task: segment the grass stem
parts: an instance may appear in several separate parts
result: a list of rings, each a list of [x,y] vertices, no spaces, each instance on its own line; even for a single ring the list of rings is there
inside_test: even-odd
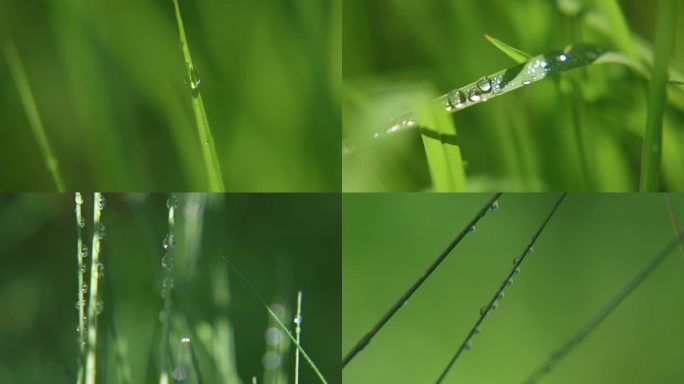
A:
[[[172,290],[174,283],[173,271],[175,262],[174,258],[175,238],[175,211],[177,204],[177,198],[174,193],[170,193],[167,201],[168,215],[168,232],[165,236],[162,245],[165,251],[161,264],[164,269],[164,275],[161,294],[164,301],[164,307],[161,318],[162,322],[161,353],[161,371],[159,381],[160,384],[167,384],[169,380],[170,365],[169,358],[170,353],[169,340],[171,312],[171,307],[172,303],[171,296]]]
[[[371,340],[380,330],[418,289],[444,260],[450,253],[471,230],[477,223],[494,205],[503,193],[495,193],[487,202],[458,234],[447,247],[405,292],[395,303],[380,319],[356,344],[343,358],[342,363],[342,369],[362,350],[369,344]]]
[[[650,83],[646,129],[642,151],[642,162],[640,184],[640,191],[645,192],[657,191],[659,187],[662,152],[662,137],[663,117],[665,109],[666,87],[668,79],[668,64],[671,54],[674,41],[678,0],[659,0],[658,4],[655,40],[655,59],[652,79]]]
[[[497,303],[503,296],[504,289],[512,283],[513,276],[519,272],[519,268],[527,255],[531,253],[532,248],[537,239],[548,223],[565,197],[566,193],[561,193],[549,211],[539,227],[519,256],[514,259],[513,266],[505,278],[501,283],[491,298],[486,306],[481,309],[479,317],[473,326],[455,354],[451,359],[435,383],[441,383],[447,375],[449,371],[463,351],[471,348],[471,341],[475,335],[479,333],[479,327],[489,312],[496,308]]]
[[[54,154],[41,120],[30,86],[26,73],[15,45],[9,40],[5,45],[3,51],[9,66],[10,71],[15,81],[20,98],[28,118],[32,131],[33,135],[37,142],[42,153],[45,163],[47,169],[50,173],[56,187],[59,192],[65,192],[65,186],[61,174],[59,170],[58,161]]]
[[[82,229],[85,223],[81,208],[84,200],[80,192],[75,192],[75,212],[77,239],[77,271],[78,291],[77,295],[78,315],[78,344],[79,350],[77,380],[77,384],[82,384],[84,379],[84,364],[86,339],[85,336],[85,308],[84,285],[85,271],[84,258],[87,254],[83,247],[82,233]]]
[[[95,384],[96,380],[96,360],[97,338],[97,319],[99,314],[98,307],[99,294],[98,283],[100,276],[100,263],[99,259],[101,244],[105,232],[104,227],[101,223],[101,213],[104,206],[104,196],[100,193],[95,191],[93,202],[93,234],[91,254],[90,285],[89,290],[87,331],[87,355],[85,371],[86,384]]]
[[[217,192],[225,190],[219,163],[212,135],[199,88],[200,81],[198,69],[193,63],[190,53],[179,7],[178,0],[172,0],[179,31],[179,37],[183,54],[186,74],[186,79],[192,91],[192,106],[198,131],[204,161],[207,172],[209,184],[209,188],[211,192]]]
[[[302,291],[300,290],[297,297],[297,309],[295,319],[295,337],[297,344],[300,344],[301,331],[302,315]],[[294,384],[299,384],[299,368],[300,352],[297,347],[295,350],[295,359]]]

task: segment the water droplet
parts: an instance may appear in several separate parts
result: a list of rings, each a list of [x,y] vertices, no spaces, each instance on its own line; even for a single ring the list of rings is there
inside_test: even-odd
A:
[[[300,316],[296,316],[293,321],[297,325],[301,325],[302,323],[302,317]]]
[[[472,233],[473,232],[477,229],[476,228],[474,225],[472,226],[467,230]]]
[[[178,201],[177,197],[175,193],[171,193],[168,198],[167,201],[166,205],[168,209],[174,208],[175,210],[178,206]]]
[[[84,302],[80,300],[77,300],[75,304],[75,307],[78,311],[84,304]]]
[[[491,205],[490,204],[489,211],[494,211],[498,210],[499,206],[499,205],[498,201],[494,201]]]
[[[481,332],[480,327],[476,327],[474,331],[474,334],[479,334]]]
[[[86,221],[84,217],[82,215],[79,222],[79,226],[82,228],[85,228],[86,224]]]
[[[471,350],[472,348],[472,344],[470,340],[468,341],[467,341],[464,348],[466,349],[464,350]]]
[[[105,226],[101,223],[98,223],[97,230],[97,235],[100,240],[104,239],[106,234],[106,230]]]
[[[525,80],[521,83],[524,85],[528,85],[532,82],[529,80]]]
[[[273,346],[277,346],[281,341],[283,336],[281,330],[276,327],[269,327],[266,331],[264,337],[265,335],[265,340],[268,345]]]
[[[104,196],[105,195],[100,195],[100,197],[98,201],[98,209],[102,211],[105,206],[106,200]]]
[[[191,338],[186,336],[182,337],[181,336],[180,343],[184,344],[188,344],[191,343]]]
[[[103,302],[102,300],[98,300],[96,304],[96,314],[99,315],[103,312],[104,308]]]
[[[528,255],[529,254],[530,254],[534,252],[534,248],[532,247],[531,247],[526,251]]]
[[[496,310],[498,307],[498,302],[495,301],[491,306],[491,310]]]
[[[80,326],[77,326],[76,328],[76,332],[79,333],[80,333]]]
[[[520,273],[520,269],[518,266],[516,269],[515,267],[514,274],[516,274]]]
[[[492,86],[490,80],[487,76],[484,76],[477,84],[478,88],[484,93],[488,93],[492,90]]]
[[[176,381],[183,381],[187,378],[187,374],[186,369],[181,366],[177,366],[172,372],[172,378]]]
[[[473,88],[469,90],[468,95],[468,99],[473,102],[476,102],[481,100],[480,92],[475,88]]]
[[[191,65],[190,65],[189,70],[189,76],[186,72],[185,79],[185,83],[190,86],[191,89],[194,90],[198,89],[199,85],[200,85],[201,81],[200,75],[197,66]]]
[[[103,263],[99,262],[97,267],[98,271],[98,278],[103,278],[104,276],[104,267]]]
[[[506,285],[510,286],[511,285],[512,285],[514,281],[512,280],[514,279],[509,279],[506,281]]]
[[[81,258],[86,258],[88,254],[88,247],[86,245],[82,245],[80,255]]]
[[[480,311],[480,315],[483,315],[487,313],[487,306],[485,306],[481,308]]]
[[[565,62],[567,60],[567,56],[566,55],[561,53],[558,57],[558,60],[562,62]]]
[[[466,98],[464,92],[460,90],[452,90],[447,97],[448,101],[449,102],[451,106],[458,108],[463,106],[466,102]]]
[[[75,203],[78,205],[82,205],[83,203],[83,199],[81,194],[80,193],[76,193],[75,196]]]
[[[87,291],[88,287],[86,283],[84,283],[82,287],[82,291],[84,294],[88,292]]]
[[[175,248],[175,238],[173,234],[167,234],[164,239],[163,242],[163,248],[166,249],[171,249]]]
[[[504,292],[499,292],[499,294],[497,296],[497,300],[499,300],[503,299],[505,295]]]
[[[84,265],[82,265],[81,268],[81,273],[85,275],[87,270],[86,266]]]
[[[175,283],[175,281],[173,277],[172,276],[168,276],[164,278],[163,283],[163,288],[170,289],[171,289],[174,287]]]
[[[519,263],[520,261],[520,257],[516,257],[513,261],[513,263],[514,265]]]
[[[162,263],[162,267],[168,270],[172,270],[174,268],[175,264],[175,260],[173,256],[168,254],[165,254],[162,258],[161,265]]]

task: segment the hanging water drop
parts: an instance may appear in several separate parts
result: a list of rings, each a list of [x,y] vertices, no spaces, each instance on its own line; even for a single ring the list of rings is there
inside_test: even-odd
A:
[[[476,327],[474,331],[474,334],[479,334],[481,332],[480,327]]]
[[[84,294],[88,292],[87,291],[88,287],[86,283],[84,283],[82,287],[82,291]]]
[[[85,259],[87,257],[88,251],[88,247],[86,245],[82,245],[80,255],[81,258]]]
[[[100,195],[98,202],[98,208],[99,210],[103,210],[105,206],[106,200],[104,196],[105,195]]]
[[[520,269],[518,266],[516,269],[515,267],[514,274],[518,274],[520,273]]]
[[[86,266],[84,265],[82,265],[81,268],[81,273],[85,275],[87,270]]]
[[[472,348],[472,344],[470,340],[468,340],[465,345],[464,349],[467,350],[471,350]]]
[[[532,82],[529,80],[525,80],[521,83],[524,85],[528,85]]]
[[[565,62],[567,60],[567,56],[566,55],[561,53],[558,57],[558,60],[562,62]]]
[[[167,201],[166,206],[167,204],[167,209],[171,209],[172,208],[176,209],[178,205],[178,201],[177,197],[175,193],[171,193]]]
[[[104,239],[106,234],[106,230],[105,226],[101,223],[98,223],[97,230],[96,232],[98,237],[100,240]]]
[[[496,310],[498,307],[498,302],[495,301],[491,306],[491,310]]]
[[[530,254],[534,252],[534,248],[532,247],[528,247],[530,248],[526,251],[528,255],[529,254]]]
[[[460,90],[452,90],[447,97],[448,101],[450,105],[456,108],[462,107],[465,103],[466,102],[466,98],[464,92]]]
[[[84,304],[81,300],[77,300],[75,306],[75,307],[78,311]]]
[[[183,381],[187,378],[187,374],[185,368],[181,367],[183,366],[178,366],[173,370],[172,374],[172,378],[176,381]]]
[[[492,90],[492,86],[490,80],[487,76],[484,76],[477,84],[478,88],[484,93],[488,93]]]
[[[494,211],[498,210],[499,206],[498,200],[492,203],[489,208],[489,211]]]
[[[174,287],[175,283],[175,281],[173,277],[172,276],[168,276],[164,278],[163,283],[163,288],[170,289],[171,289]]]
[[[173,256],[166,253],[162,258],[162,262],[161,260],[162,267],[168,270],[172,270],[173,269],[175,265],[175,261]]]
[[[300,316],[296,316],[293,321],[297,325],[301,325],[302,323],[302,317]]]
[[[520,261],[520,257],[516,257],[513,261],[514,266],[515,265],[519,263]]]
[[[173,234],[167,234],[164,239],[163,242],[163,248],[166,249],[171,249],[175,248],[175,238]]]
[[[481,307],[480,311],[480,315],[485,315],[487,312],[487,308],[489,307],[485,306],[483,307]]]
[[[514,279],[509,279],[506,281],[506,285],[508,286],[512,285],[514,281],[512,280]]]
[[[504,298],[504,292],[502,291],[503,292],[499,292],[499,294],[497,296],[497,300],[500,300]]]
[[[104,276],[104,267],[103,263],[99,262],[97,267],[98,271],[98,278],[103,278]]]
[[[197,67],[191,64],[189,67],[188,72],[185,76],[185,83],[190,86],[191,89],[194,90],[198,89],[199,85],[201,82],[199,71]]]
[[[474,225],[472,226],[467,230],[472,233],[473,232],[477,229],[476,228]]]
[[[85,228],[86,224],[86,221],[84,217],[83,216],[80,218],[79,225],[81,228]]]

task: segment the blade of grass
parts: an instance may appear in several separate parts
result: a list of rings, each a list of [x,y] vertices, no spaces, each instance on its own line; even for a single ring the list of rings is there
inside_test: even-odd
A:
[[[669,193],[665,193],[663,196],[665,200],[668,211],[669,216],[673,227],[674,232],[677,237],[679,241],[679,245],[680,253],[684,259],[684,243],[682,243],[679,233],[681,232],[675,215],[669,195]]]
[[[301,330],[302,316],[302,291],[300,290],[297,297],[297,308],[295,320],[296,325],[295,330],[296,339],[297,343],[300,343]],[[296,349],[295,354],[295,359],[294,384],[299,384],[299,366],[300,354],[299,349]]]
[[[169,340],[172,300],[171,296],[174,283],[174,269],[175,261],[174,257],[175,249],[175,213],[178,203],[177,197],[174,193],[170,193],[167,200],[168,218],[168,232],[165,236],[162,245],[165,251],[161,264],[164,270],[164,275],[161,294],[164,304],[162,319],[161,359],[161,370],[159,380],[159,384],[167,384],[169,380],[170,364],[169,359],[170,351]]]
[[[90,288],[88,305],[87,340],[87,355],[85,371],[85,384],[96,384],[96,378],[97,322],[99,314],[98,307],[102,305],[99,301],[99,284],[101,263],[99,259],[101,246],[101,242],[105,234],[105,226],[100,222],[102,211],[104,207],[104,197],[100,192],[95,192],[93,199],[93,235],[91,253]]]
[[[503,193],[495,193],[487,202],[476,214],[470,221],[457,235],[446,248],[406,291],[400,297],[395,303],[379,320],[355,345],[343,358],[342,363],[342,369],[362,350],[369,344],[371,340],[380,330],[395,314],[428,278],[468,233],[471,233],[472,230],[479,221],[489,211],[498,208],[498,200]]]
[[[193,64],[178,4],[178,0],[173,0],[174,9],[179,31],[179,37],[183,54],[186,74],[186,78],[192,91],[192,106],[196,122],[209,183],[210,191],[215,192],[224,191],[225,189],[212,133],[211,132],[200,92],[198,88],[200,83],[199,73],[196,66]]]
[[[602,322],[661,264],[680,243],[680,238],[683,233],[679,233],[675,237],[669,244],[652,259],[604,306],[575,334],[565,342],[562,346],[549,356],[549,358],[530,375],[524,382],[528,384],[539,383],[541,379],[552,371],[554,367],[576,347],[589,336],[594,329]]]
[[[449,371],[463,351],[471,348],[471,341],[474,336],[479,333],[479,326],[490,311],[496,309],[498,301],[502,298],[504,289],[512,283],[513,276],[519,273],[519,267],[527,255],[531,253],[532,248],[537,239],[548,223],[565,197],[567,193],[561,193],[543,220],[541,224],[519,256],[514,259],[513,266],[505,278],[501,283],[485,307],[481,309],[477,320],[463,341],[455,354],[451,359],[435,383],[441,383],[445,378]]]
[[[15,81],[20,98],[28,118],[34,138],[37,142],[44,159],[47,170],[49,171],[56,187],[59,192],[64,192],[65,190],[63,179],[59,170],[58,160],[54,154],[41,120],[38,111],[30,86],[29,81],[18,52],[12,41],[8,41],[3,48],[4,55],[8,63],[11,74]]]
[[[523,51],[513,47],[487,34],[484,35],[486,40],[493,44],[499,50],[518,63],[523,63],[529,60],[533,56]]]
[[[318,368],[287,327],[283,323],[279,316],[275,313],[258,292],[238,269],[224,256],[223,259],[233,271],[245,284],[261,303],[265,308],[271,317],[281,329],[295,345],[296,347],[301,353],[304,358],[308,363],[322,383],[327,384],[327,381]]]
[[[78,338],[79,356],[78,361],[77,384],[82,384],[84,379],[84,373],[85,367],[84,363],[86,339],[85,328],[85,311],[84,284],[86,268],[84,262],[84,258],[87,257],[87,248],[84,248],[82,236],[82,230],[85,224],[85,219],[82,213],[83,197],[80,192],[75,192],[75,214],[77,234],[77,268],[78,294],[77,298],[78,312],[78,332],[79,336]]]
[[[658,7],[655,48],[655,60],[652,80],[650,84],[649,95],[647,121],[642,152],[642,161],[640,185],[640,192],[658,191],[659,187],[662,152],[662,133],[663,117],[665,108],[666,86],[668,78],[668,64],[674,40],[677,9],[678,2],[674,0],[659,0]]]
[[[617,0],[594,0],[593,2],[595,7],[607,17],[608,21],[612,27],[612,40],[621,51],[623,51],[633,58],[637,58],[636,48],[627,23],[621,10]]]

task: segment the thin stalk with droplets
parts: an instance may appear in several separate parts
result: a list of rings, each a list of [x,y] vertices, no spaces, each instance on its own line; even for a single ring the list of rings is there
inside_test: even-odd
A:
[[[400,297],[378,321],[355,345],[343,358],[342,363],[343,368],[362,350],[369,344],[371,340],[407,301],[429,277],[466,235],[474,230],[475,226],[482,217],[488,212],[498,208],[498,200],[503,193],[495,193],[486,203],[456,236],[446,248],[418,278]]]
[[[192,106],[194,113],[203,156],[211,192],[217,192],[225,190],[222,177],[221,169],[209,124],[199,88],[200,82],[199,72],[197,68],[193,63],[190,53],[179,7],[178,0],[172,0],[174,7],[176,20],[178,25],[181,48],[183,53],[186,75],[186,82],[191,89],[192,99]]]
[[[100,192],[95,192],[93,198],[93,233],[91,253],[90,283],[89,292],[89,297],[87,310],[88,314],[87,329],[87,354],[85,372],[85,384],[95,384],[96,380],[96,370],[97,330],[98,316],[102,309],[102,304],[99,298],[99,281],[103,267],[100,261],[100,256],[101,242],[105,236],[105,228],[101,221],[101,215],[105,205],[105,197]]]
[[[174,255],[175,243],[175,210],[178,204],[176,194],[170,193],[167,200],[168,218],[168,231],[162,242],[162,246],[164,253],[161,263],[163,270],[163,275],[161,295],[164,303],[164,307],[160,317],[162,324],[161,349],[161,371],[159,381],[160,384],[168,384],[169,380],[169,376],[170,366],[168,357],[170,353],[169,342],[171,307],[172,304],[171,295],[174,284],[174,278],[173,274],[175,263]]]
[[[677,219],[674,212],[670,198],[669,193],[664,193],[663,196],[665,200],[668,211],[669,216],[672,224],[675,235],[678,236],[680,243],[680,253],[684,259],[684,245],[679,237],[680,229]]]
[[[486,306],[481,308],[479,316],[477,320],[435,383],[441,383],[464,350],[469,350],[472,346],[472,338],[479,333],[479,327],[491,310],[497,309],[499,299],[500,301],[503,297],[503,292],[506,287],[512,284],[514,275],[518,274],[520,270],[520,266],[528,254],[530,254],[534,244],[546,226],[557,210],[560,204],[567,195],[563,192],[556,200],[538,228],[525,247],[520,255],[513,260],[513,266],[492,296]]]
[[[302,291],[300,290],[297,297],[297,309],[295,319],[295,337],[297,344],[299,344],[301,335],[302,313]],[[299,384],[299,367],[300,353],[299,349],[295,349],[295,359],[294,384]]]
[[[84,380],[85,366],[85,347],[86,343],[85,322],[86,317],[85,310],[85,296],[86,286],[84,285],[85,279],[85,275],[87,270],[84,261],[87,256],[87,248],[83,243],[82,234],[82,230],[85,226],[85,219],[82,213],[83,195],[77,191],[75,194],[75,212],[77,239],[76,255],[77,261],[77,287],[78,289],[76,307],[78,311],[78,340],[79,356],[77,362],[77,384],[82,384]]]
[[[10,71],[15,81],[19,95],[29,121],[33,135],[42,153],[45,163],[47,169],[51,175],[54,183],[59,192],[64,192],[65,188],[62,176],[59,169],[58,161],[52,149],[39,114],[33,94],[30,87],[27,75],[16,48],[12,42],[8,41],[4,47],[3,51],[9,66]]]
[[[285,326],[280,318],[266,302],[256,289],[228,259],[224,255],[223,259],[234,273],[240,278],[261,303],[265,308],[271,317],[294,344],[297,349],[301,352],[301,354],[313,370],[316,375],[323,384],[327,384],[327,381],[319,369],[308,354],[303,348],[289,329]]]
[[[556,351],[549,355],[548,359],[535,370],[523,383],[532,384],[539,383],[542,378],[550,373],[556,365],[572,351],[576,347],[590,335],[594,329],[604,321],[664,260],[665,260],[680,243],[681,236],[684,234],[680,232],[675,235],[675,239],[672,241],[655,256],[604,306],[576,333],[571,337]]]

